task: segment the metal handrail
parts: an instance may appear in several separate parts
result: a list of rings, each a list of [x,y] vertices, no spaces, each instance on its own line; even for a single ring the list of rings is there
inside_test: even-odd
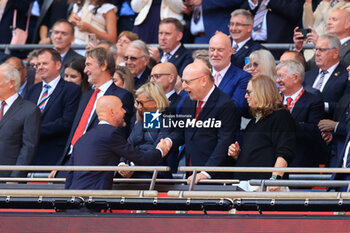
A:
[[[289,167],[284,168],[266,167],[209,167],[189,166],[185,166],[183,167],[179,167],[178,169],[179,171],[188,172],[196,171],[217,172],[263,172],[265,173],[272,172],[305,173],[350,173],[350,169],[346,168],[311,168]]]
[[[1,165],[0,170],[10,170],[37,171],[50,171],[54,170],[61,171],[152,171],[156,170],[161,171],[170,171],[170,168],[166,166],[25,166],[5,165],[7,166]]]
[[[30,50],[44,48],[53,48],[52,44],[45,45],[41,44],[32,44],[18,45],[4,44],[0,44],[0,50],[4,50],[8,51],[13,50]],[[270,49],[280,49],[291,50],[295,47],[293,43],[264,43],[262,44],[265,48]],[[194,50],[199,49],[207,49],[209,48],[209,44],[184,44],[184,46],[188,49]],[[86,46],[87,45],[72,45],[71,47],[72,49],[85,50]],[[305,49],[311,49],[315,47],[313,44],[304,44],[303,47]],[[149,47],[159,47],[159,45],[157,44],[148,44]]]

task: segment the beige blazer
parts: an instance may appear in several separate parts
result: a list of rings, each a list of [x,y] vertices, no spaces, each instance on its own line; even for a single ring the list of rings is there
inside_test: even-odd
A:
[[[162,0],[161,6],[161,10],[160,14],[161,20],[165,18],[171,17],[175,18],[179,20],[184,24],[185,24],[185,22],[183,18],[182,9],[182,0]],[[134,24],[135,26],[139,25],[144,21],[148,14],[150,8],[152,4],[152,0],[132,0],[131,2],[131,6],[132,8],[138,15],[135,20]]]

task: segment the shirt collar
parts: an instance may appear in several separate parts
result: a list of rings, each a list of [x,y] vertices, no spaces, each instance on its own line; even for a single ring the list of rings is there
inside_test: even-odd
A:
[[[342,45],[346,42],[350,40],[350,36],[348,37],[346,37],[340,40],[341,45]]]
[[[173,56],[177,50],[178,50],[181,45],[181,43],[179,43],[179,45],[169,53],[172,57]],[[165,53],[164,54],[165,56]]]
[[[219,72],[221,77],[223,78],[225,75],[231,64],[231,62],[229,65],[220,71],[216,71],[213,67],[213,73],[212,71],[213,77],[215,77],[217,72]]]
[[[238,45],[237,51],[236,52],[242,48],[246,43],[248,41],[252,38],[250,37],[245,40],[238,43],[237,43],[233,40],[232,43],[232,47],[236,44]]]
[[[19,96],[18,93],[15,93],[15,94],[6,99],[5,101],[8,108],[13,104],[18,97]],[[2,104],[2,101],[1,102]]]
[[[288,97],[291,97],[293,101],[294,100],[296,99],[296,98],[303,89],[303,88],[302,86],[299,90],[290,96],[284,96],[285,101]]]
[[[171,92],[166,93],[166,96],[168,100],[172,94],[176,92],[175,91],[174,89],[170,91]]]
[[[98,88],[100,91],[100,92],[104,92],[103,93],[107,91],[107,90],[113,82],[114,81],[110,80],[108,81],[103,84]]]
[[[62,77],[58,76],[57,77],[48,83],[47,83],[44,81],[42,81],[42,86],[43,88],[45,84],[48,84],[50,86],[51,90],[54,90],[61,78]]]
[[[329,72],[325,75],[331,75],[334,71],[338,65],[339,63],[339,62],[335,64],[326,70],[327,71]],[[319,69],[319,75],[320,73],[320,72],[323,70]]]
[[[202,100],[205,104],[214,90],[215,89],[215,85],[213,85],[209,92],[207,94]]]
[[[110,123],[104,120],[101,120],[101,122],[100,120],[98,124],[100,125],[101,124],[105,124],[110,125]]]

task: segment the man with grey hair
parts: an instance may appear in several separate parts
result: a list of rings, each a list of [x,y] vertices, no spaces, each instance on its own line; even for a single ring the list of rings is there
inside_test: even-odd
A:
[[[327,118],[332,118],[336,105],[340,98],[346,94],[350,93],[350,82],[348,81],[346,68],[340,63],[340,42],[337,36],[332,34],[326,34],[319,37],[316,43],[315,54],[315,61],[318,68],[306,72],[305,76],[304,87],[311,87],[320,91],[322,94],[324,102],[324,109],[327,114]]]
[[[258,42],[254,41],[251,37],[253,27],[254,19],[252,14],[248,10],[242,9],[237,9],[231,13],[231,17],[229,25],[229,30],[232,40],[233,53],[231,57],[231,63],[240,68],[243,69],[245,64],[245,60],[253,51],[261,49],[266,49]]]
[[[115,61],[112,54],[103,48],[97,47],[86,52],[85,70],[84,71],[88,76],[89,83],[95,86],[95,90],[92,90],[83,94],[80,101],[79,106],[74,119],[68,138],[63,155],[61,157],[58,161],[58,165],[65,165],[69,160],[76,142],[87,132],[98,125],[98,118],[96,114],[96,103],[99,98],[106,95],[112,95],[117,97],[123,102],[123,107],[126,111],[124,120],[126,124],[120,131],[123,136],[127,138],[129,131],[129,126],[130,120],[133,110],[134,99],[132,94],[128,91],[115,85],[112,80],[112,76],[115,70]],[[65,177],[66,173],[61,171],[59,177]],[[54,177],[56,172],[54,170],[49,177]]]
[[[142,40],[135,40],[130,43],[127,48],[125,54],[124,59],[126,66],[130,71],[132,74],[134,78],[134,85],[135,89],[137,89],[141,86],[148,81],[148,76],[150,75],[151,71],[147,66],[148,62],[149,62],[150,56],[147,46]]]
[[[305,90],[302,85],[304,78],[304,68],[302,64],[293,60],[286,60],[278,64],[277,69],[277,77],[276,81],[279,85],[280,90],[283,95],[283,103],[288,107],[295,122],[296,128],[296,137],[297,141],[296,148],[296,156],[289,166],[294,167],[318,167],[319,164],[324,163],[327,158],[326,149],[325,151],[321,150],[327,147],[321,137],[321,134],[317,126],[318,122],[324,117],[323,102],[320,96],[311,93]]]
[[[14,67],[8,64],[2,64],[0,67],[0,146],[0,165],[30,165],[34,158],[39,140],[40,121],[41,115],[39,108],[34,104],[24,99],[17,93],[20,86],[20,74]],[[0,177],[26,177],[26,172],[24,171],[0,171]]]

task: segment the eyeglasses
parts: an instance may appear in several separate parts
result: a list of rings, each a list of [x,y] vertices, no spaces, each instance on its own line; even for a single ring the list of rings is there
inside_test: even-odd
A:
[[[253,91],[251,90],[246,89],[245,93],[249,96],[250,96]]]
[[[254,63],[249,63],[247,67],[248,68],[252,68],[250,67],[256,68],[260,65],[256,62],[252,62]]]
[[[334,48],[315,48],[313,49],[316,53],[316,51],[323,52],[321,53],[328,51],[329,50],[336,49]]]
[[[154,101],[152,100],[143,101],[135,100],[135,103],[134,103],[136,107],[140,105],[141,105],[142,108],[145,106],[143,105],[149,102]]]
[[[144,57],[143,56],[139,57],[129,56],[123,56],[124,61],[128,61],[129,59],[133,62],[134,62],[140,58]]]
[[[235,26],[240,27],[245,26],[249,26],[252,24],[246,24],[240,23],[236,22],[238,23],[232,22],[231,21],[228,25],[228,27],[234,27]]]
[[[149,77],[150,81],[152,79],[157,80],[161,78],[161,76],[168,75],[172,75],[168,73],[164,73],[162,74],[151,74]]]
[[[188,80],[185,80],[181,78],[181,82],[186,84],[187,85],[188,85],[192,82],[205,76],[207,75],[204,75],[202,76]]]
[[[28,63],[28,67],[37,68],[38,66],[38,64],[36,63],[30,63],[29,65]]]

